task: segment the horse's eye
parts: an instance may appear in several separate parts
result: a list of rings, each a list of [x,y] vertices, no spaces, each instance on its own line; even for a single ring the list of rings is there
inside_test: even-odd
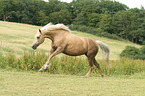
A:
[[[37,37],[38,40],[40,37]]]

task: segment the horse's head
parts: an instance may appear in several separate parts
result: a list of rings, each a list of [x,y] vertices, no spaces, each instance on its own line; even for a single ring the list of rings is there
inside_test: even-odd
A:
[[[44,38],[45,39],[43,34],[41,30],[39,29],[38,33],[35,35],[35,39],[32,45],[32,47],[34,50],[37,49],[38,46],[44,42]]]

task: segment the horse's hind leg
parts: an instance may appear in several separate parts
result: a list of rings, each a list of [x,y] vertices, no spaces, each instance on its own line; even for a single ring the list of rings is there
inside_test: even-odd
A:
[[[95,57],[93,61],[94,64],[98,69],[102,77],[104,77],[104,75],[98,63],[95,59]]]
[[[81,76],[84,77],[88,77],[88,76],[92,71],[94,69],[93,58],[92,60],[89,56],[88,59],[89,62],[90,68],[88,72],[85,76]]]

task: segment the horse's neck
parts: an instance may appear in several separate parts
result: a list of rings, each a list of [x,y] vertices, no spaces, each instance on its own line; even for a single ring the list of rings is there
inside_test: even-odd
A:
[[[45,37],[51,39],[53,42],[57,40],[61,40],[67,36],[67,34],[71,34],[70,33],[64,30],[52,30],[54,31],[50,31],[45,34]]]

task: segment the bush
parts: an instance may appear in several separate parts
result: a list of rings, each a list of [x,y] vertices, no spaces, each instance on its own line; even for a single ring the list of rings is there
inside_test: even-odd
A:
[[[138,56],[140,53],[140,52],[138,48],[131,46],[126,46],[126,49],[125,49],[121,52],[120,57],[125,57],[133,59],[135,59],[137,55]]]
[[[140,54],[139,54],[134,58],[137,59],[145,60],[145,46],[144,46],[140,48]]]
[[[121,52],[120,57],[125,57],[133,59],[138,59],[145,60],[145,46],[143,46],[143,47],[139,49],[135,47],[129,46],[127,46],[126,49],[125,49]]]
[[[138,59],[145,60],[145,54],[141,54],[143,55],[137,55],[133,58],[135,59]]]
[[[145,46],[143,46],[140,50],[141,54],[145,54]]]

